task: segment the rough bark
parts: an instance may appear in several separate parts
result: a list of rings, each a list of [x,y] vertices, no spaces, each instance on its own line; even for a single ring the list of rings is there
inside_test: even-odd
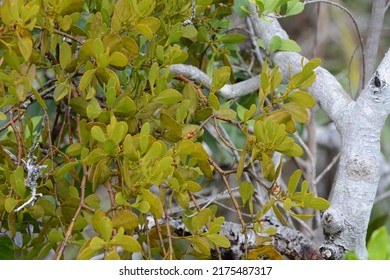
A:
[[[284,258],[298,260],[310,260],[321,259],[321,255],[319,254],[318,247],[312,240],[300,232],[296,230],[279,224],[274,220],[270,218],[266,218],[262,220],[264,229],[271,227],[276,228],[277,233],[273,236],[271,244]],[[257,238],[261,236],[251,229],[247,229],[245,235],[242,231],[241,225],[233,222],[224,222],[219,233],[227,237],[231,243],[231,247],[227,249],[220,248],[220,251],[222,259],[229,259],[238,260],[244,257],[246,248],[249,251],[257,247]],[[174,231],[180,235],[184,235],[187,230],[180,218],[171,218],[170,216],[169,221],[170,225],[174,228]],[[154,220],[150,219],[148,227],[150,228],[154,226]]]

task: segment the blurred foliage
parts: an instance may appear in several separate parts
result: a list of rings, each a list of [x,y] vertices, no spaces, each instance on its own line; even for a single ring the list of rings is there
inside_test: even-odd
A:
[[[367,247],[368,255],[368,260],[390,260],[390,236],[387,231],[386,227],[382,226],[374,231],[368,241]],[[358,259],[354,253],[350,252],[346,254],[345,259],[350,260],[356,260]]]
[[[240,214],[243,206],[248,205],[253,229],[260,234],[275,234],[275,229],[263,229],[261,219],[272,209],[284,225],[288,215],[301,219],[311,218],[314,211],[302,215],[302,209],[325,210],[330,204],[324,199],[316,197],[299,170],[292,175],[285,190],[278,182],[286,158],[304,155],[303,149],[295,142],[293,133],[309,119],[307,109],[314,107],[314,100],[306,90],[315,79],[314,69],[320,64],[319,58],[302,65],[302,70],[283,85],[278,66],[270,67],[271,62],[264,63],[259,71],[262,85],[260,91],[233,101],[220,98],[218,92],[226,83],[250,78],[247,72],[232,65],[240,60],[238,44],[245,40],[247,36],[230,32],[234,1],[197,0],[195,24],[182,25],[191,15],[191,1],[149,0],[88,1],[76,0],[5,0],[0,9],[0,43],[1,47],[0,80],[1,136],[0,145],[13,153],[14,158],[1,149],[0,172],[0,259],[41,259],[46,257],[88,259],[102,253],[104,259],[130,259],[137,253],[137,258],[152,259],[210,258],[213,249],[231,247],[228,239],[218,233],[226,217],[217,215],[217,205],[199,208],[196,197],[204,188],[202,184],[206,178],[215,184],[221,177],[230,194],[232,187],[227,175],[235,177],[243,205],[238,204],[234,195],[230,196],[245,233],[247,228]],[[180,63],[194,65],[213,78],[210,90],[202,88],[182,76],[170,74],[170,65]],[[284,16],[294,15],[302,11],[303,5],[295,0],[278,1],[278,6],[271,1],[259,0],[255,3],[266,13],[275,11]],[[219,161],[223,152],[206,149],[214,144],[206,128],[208,124],[214,127],[226,153],[236,152],[241,155],[231,170],[223,170]],[[33,179],[38,183],[37,192],[42,195],[36,202],[16,210],[32,196],[32,182],[27,167],[29,160],[44,168],[42,177]],[[190,234],[182,235],[173,232],[167,218],[176,206]],[[284,41],[275,36],[270,52],[285,50],[300,51],[299,46],[291,40]],[[267,193],[267,203],[254,207],[256,193],[261,190]],[[222,127],[236,131],[236,136],[231,142],[220,132]],[[149,221],[165,219],[165,224],[149,228]],[[260,259],[267,253],[254,251],[247,258]],[[260,164],[260,174],[252,174],[254,164]],[[268,250],[268,258],[280,258],[274,251]],[[266,245],[271,239],[259,239],[259,246]],[[275,163],[275,153],[284,156]]]

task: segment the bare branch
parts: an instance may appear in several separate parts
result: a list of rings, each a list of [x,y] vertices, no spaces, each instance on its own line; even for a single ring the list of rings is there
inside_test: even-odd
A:
[[[368,36],[365,43],[366,57],[367,58],[365,68],[365,72],[367,75],[364,80],[363,87],[368,83],[370,76],[374,71],[379,47],[381,33],[383,28],[384,17],[386,10],[385,4],[386,5],[385,0],[377,0],[372,2],[372,10],[367,32]]]
[[[361,48],[362,54],[362,64],[363,68],[362,73],[362,80],[365,80],[366,73],[365,70],[366,69],[365,64],[365,53],[363,43],[363,39],[361,35],[359,30],[358,25],[355,19],[349,10],[341,5],[337,3],[331,1],[323,0],[308,0],[303,3],[305,4],[320,3],[324,3],[332,5],[337,7],[344,11],[344,12],[348,14],[348,15],[351,19],[354,25],[359,39],[359,43]]]
[[[257,90],[260,86],[260,82],[259,75],[248,80],[231,85],[226,85],[220,89],[218,93],[222,97],[227,99],[231,99],[246,95],[251,93]],[[212,80],[207,74],[203,72],[196,67],[188,65],[180,64],[175,64],[170,66],[170,73],[175,74],[182,75],[191,80],[209,89],[211,88]]]

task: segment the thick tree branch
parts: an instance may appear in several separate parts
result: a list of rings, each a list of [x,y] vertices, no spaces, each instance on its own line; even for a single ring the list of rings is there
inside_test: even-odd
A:
[[[260,85],[260,80],[258,76],[248,79],[248,80],[231,85],[226,85],[220,89],[218,93],[222,97],[227,99],[231,99],[246,95],[258,89]],[[211,88],[212,81],[210,77],[205,73],[193,66],[189,65],[180,64],[170,65],[170,72],[173,74],[181,75],[209,89]]]
[[[262,222],[264,230],[271,227],[276,228],[276,234],[272,236],[272,240],[270,244],[283,256],[287,259],[303,260],[314,259],[321,259],[317,245],[309,238],[297,230],[284,226],[280,225],[270,218],[264,218]],[[242,233],[242,226],[239,224],[231,222],[224,222],[219,233],[220,234],[228,238],[231,244],[230,248],[221,250],[222,259],[231,259],[240,260],[244,255],[244,248],[248,248],[249,250],[256,249],[258,241],[256,240],[261,236],[252,230],[247,228],[246,233]],[[170,224],[174,229],[174,231],[180,235],[188,231],[180,218],[170,218]],[[149,228],[154,227],[154,220],[149,219]],[[164,224],[164,219],[160,221]]]

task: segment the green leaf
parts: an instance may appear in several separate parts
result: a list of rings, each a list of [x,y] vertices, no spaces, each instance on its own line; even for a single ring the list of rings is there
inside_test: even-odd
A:
[[[82,11],[83,1],[81,0],[68,0],[66,1],[60,1],[58,5],[59,10],[59,14],[64,15],[70,15],[73,13]]]
[[[144,24],[137,24],[134,26],[136,30],[147,38],[147,39],[152,40],[153,38],[153,32],[148,25]]]
[[[240,183],[239,187],[239,191],[243,204],[244,205],[245,205],[247,201],[251,198],[254,192],[254,188],[253,184],[247,181],[244,181]]]
[[[160,156],[163,148],[162,144],[159,142],[157,141],[153,143],[147,152],[144,156],[144,160],[149,159],[155,158]]]
[[[127,134],[128,130],[128,126],[126,122],[122,121],[116,123],[113,129],[112,135],[111,137],[117,145],[123,141]]]
[[[267,154],[263,152],[262,151],[261,162],[261,166],[262,174],[264,178],[271,182],[274,181],[275,177],[275,165],[271,158],[269,158]]]
[[[205,120],[210,117],[213,113],[213,109],[210,107],[204,107],[206,108],[201,108],[201,109],[195,112],[194,122],[200,122]]]
[[[290,198],[286,198],[283,203],[283,208],[284,210],[288,210],[295,206],[292,202]]]
[[[113,227],[116,229],[120,229],[122,227],[126,230],[133,230],[137,228],[138,226],[138,216],[132,212],[128,210],[125,209],[115,214],[115,215],[112,220]]]
[[[85,117],[87,116],[86,111],[88,104],[88,103],[82,96],[78,97],[71,98],[70,102],[70,106],[74,112],[75,112],[81,116]]]
[[[105,134],[100,126],[96,125],[92,127],[91,132],[91,136],[96,140],[99,142],[104,142],[106,141],[106,137]]]
[[[220,108],[220,104],[219,99],[213,91],[211,92],[210,93],[210,94],[208,98],[208,100],[210,104],[215,110],[219,110]]]
[[[288,39],[286,40],[282,40],[282,41],[278,49],[278,50],[282,51],[297,52],[301,52],[301,48],[294,40]]]
[[[13,211],[18,203],[19,203],[19,200],[17,200],[11,197],[12,198],[7,198],[5,202],[5,210],[9,213],[13,212]]]
[[[213,74],[211,89],[211,92],[214,93],[221,89],[227,82],[229,80],[230,76],[231,68],[227,66],[223,66],[223,67],[216,69],[214,69]]]
[[[104,258],[104,260],[120,260],[120,257],[118,253],[114,250],[113,250],[107,254]]]
[[[33,46],[32,40],[30,38],[20,37],[18,35],[18,43],[19,49],[23,57],[23,59],[27,62],[29,59],[31,55]]]
[[[80,81],[79,86],[80,90],[84,90],[90,85],[92,80],[95,75],[96,69],[88,69],[83,75]]]
[[[312,215],[298,214],[292,212],[292,211],[288,212],[293,216],[297,218],[302,220],[306,220],[311,218],[315,215],[314,214]]]
[[[67,163],[61,167],[59,171],[56,174],[57,177],[59,177],[63,176],[73,168],[79,164],[79,162],[69,162]]]
[[[99,103],[97,99],[98,98],[92,97],[89,102],[89,103],[86,108],[86,113],[88,118],[91,119],[95,119],[99,117],[103,110],[102,109]]]
[[[307,109],[295,103],[287,103],[282,105],[282,108],[286,110],[286,111],[290,113],[293,119],[300,123],[306,123],[308,119],[308,114]]]
[[[93,150],[83,159],[83,162],[87,165],[91,165],[98,162],[99,161],[107,157],[108,155],[104,150],[100,148],[97,148]]]
[[[104,248],[105,244],[105,242],[101,239],[100,238],[95,236],[86,243],[80,251],[78,257],[77,255],[77,260],[87,260],[91,258],[99,251]]]
[[[203,188],[200,185],[193,181],[187,181],[184,183],[188,186],[185,188],[189,191],[193,192],[197,192],[201,190]]]
[[[209,208],[205,208],[201,210],[192,218],[192,220],[191,225],[192,223],[192,228],[197,232],[211,220],[212,216],[212,212]]]
[[[205,237],[200,237],[196,236],[195,238],[187,240],[192,244],[192,245],[195,251],[196,251],[207,257],[211,255],[210,246],[208,239]]]
[[[221,43],[228,44],[238,44],[246,40],[246,36],[242,34],[237,34],[229,33],[231,34],[227,34],[220,37],[219,40]]]
[[[146,150],[149,144],[149,140],[148,142],[150,131],[150,124],[147,122],[143,124],[141,128],[140,137],[141,138],[140,145],[141,153],[144,153]]]
[[[387,232],[387,230],[385,226],[383,226],[373,232],[367,245],[368,255],[369,260],[385,260],[389,258],[390,254],[388,250],[388,245],[385,244],[389,244],[389,236]]]
[[[176,142],[180,140],[182,135],[182,126],[174,119],[168,115],[164,113],[161,113],[160,117],[161,121],[161,126],[167,130],[164,133],[164,138],[172,142]]]
[[[138,21],[138,24],[143,24],[149,27],[150,30],[154,33],[158,31],[161,25],[161,21],[157,18],[153,17],[145,17]]]
[[[229,240],[225,236],[218,234],[207,234],[206,237],[212,242],[216,245],[223,248],[230,248],[231,245]]]
[[[123,53],[119,52],[114,52],[109,58],[109,64],[112,66],[120,68],[124,68],[128,63],[128,59],[127,58]]]
[[[127,251],[130,252],[139,252],[142,250],[141,246],[132,236],[124,235],[124,229],[122,228],[120,228],[117,235],[110,241],[111,245],[116,245],[121,247]]]
[[[273,211],[278,219],[283,225],[288,226],[289,226],[286,221],[283,215],[277,206],[275,204],[273,205],[272,206]]]
[[[295,192],[297,188],[298,184],[299,181],[302,175],[302,170],[298,169],[293,173],[289,179],[288,183],[288,187],[287,187],[289,195]]]
[[[158,219],[162,217],[162,204],[159,198],[157,197],[148,190],[146,189],[142,189],[141,192],[144,199],[144,200],[148,202],[150,206],[150,211],[154,217]]]
[[[66,96],[71,92],[70,85],[68,84],[58,84],[56,88],[55,87],[53,97],[57,105],[65,96]]]
[[[187,192],[174,192],[176,200],[179,206],[183,208],[184,209],[188,209],[189,207],[189,196]]]
[[[136,110],[136,105],[132,99],[129,96],[125,95],[120,95],[120,96],[116,98],[112,105],[112,110],[116,116],[121,117],[128,117],[133,115]]]
[[[14,260],[15,258],[15,251],[13,243],[13,241],[6,235],[0,237],[0,249],[1,247],[0,254],[0,260]]]
[[[94,43],[94,39],[88,39],[90,40],[86,40],[82,45],[78,54],[78,59],[81,61],[85,61],[89,60],[90,57],[94,56],[94,51],[93,47]]]
[[[7,115],[2,112],[0,112],[0,121],[8,120],[7,119]]]
[[[11,173],[10,182],[13,189],[18,196],[23,198],[26,190],[25,182],[24,177],[24,169],[22,166],[18,166],[16,170]]]
[[[49,232],[48,236],[48,240],[51,242],[55,242],[55,243],[63,241],[65,239],[63,234],[64,233],[58,230],[53,230]]]
[[[277,35],[273,37],[270,42],[270,53],[274,53],[279,50],[282,44],[282,39]]]
[[[99,226],[98,231],[106,242],[107,242],[110,240],[112,232],[113,226],[111,221],[109,217],[104,216],[100,219],[99,224]]]
[[[198,33],[198,30],[192,25],[185,25],[187,26],[182,26],[182,36],[185,38],[193,38],[197,37]]]
[[[176,90],[171,88],[167,88],[169,89],[164,90],[157,95],[158,96],[153,99],[154,102],[166,105],[170,105],[178,103],[182,99],[182,95]]]
[[[310,93],[301,90],[297,90],[292,93],[288,95],[288,99],[290,99],[292,100],[299,105],[305,108],[313,108],[315,105],[315,100]]]
[[[80,155],[81,151],[83,148],[84,147],[83,144],[79,143],[75,143],[71,144],[66,150],[66,154],[69,156],[73,156],[72,157]]]
[[[304,4],[298,0],[294,0],[292,1],[288,1],[287,3],[286,16],[290,16],[300,14],[304,9]]]
[[[96,58],[103,54],[105,50],[102,40],[99,38],[98,38],[94,40],[93,45],[93,51]]]
[[[310,197],[309,195],[309,199],[305,198],[304,201],[304,207],[309,207],[316,210],[322,210],[322,211],[327,209],[330,207],[330,203],[325,199],[321,197]]]
[[[62,69],[65,69],[67,65],[71,62],[72,56],[72,51],[70,46],[67,42],[63,42],[63,43],[60,47],[60,65]]]
[[[175,155],[188,155],[193,153],[194,151],[194,143],[190,140],[185,140],[178,142]]]

